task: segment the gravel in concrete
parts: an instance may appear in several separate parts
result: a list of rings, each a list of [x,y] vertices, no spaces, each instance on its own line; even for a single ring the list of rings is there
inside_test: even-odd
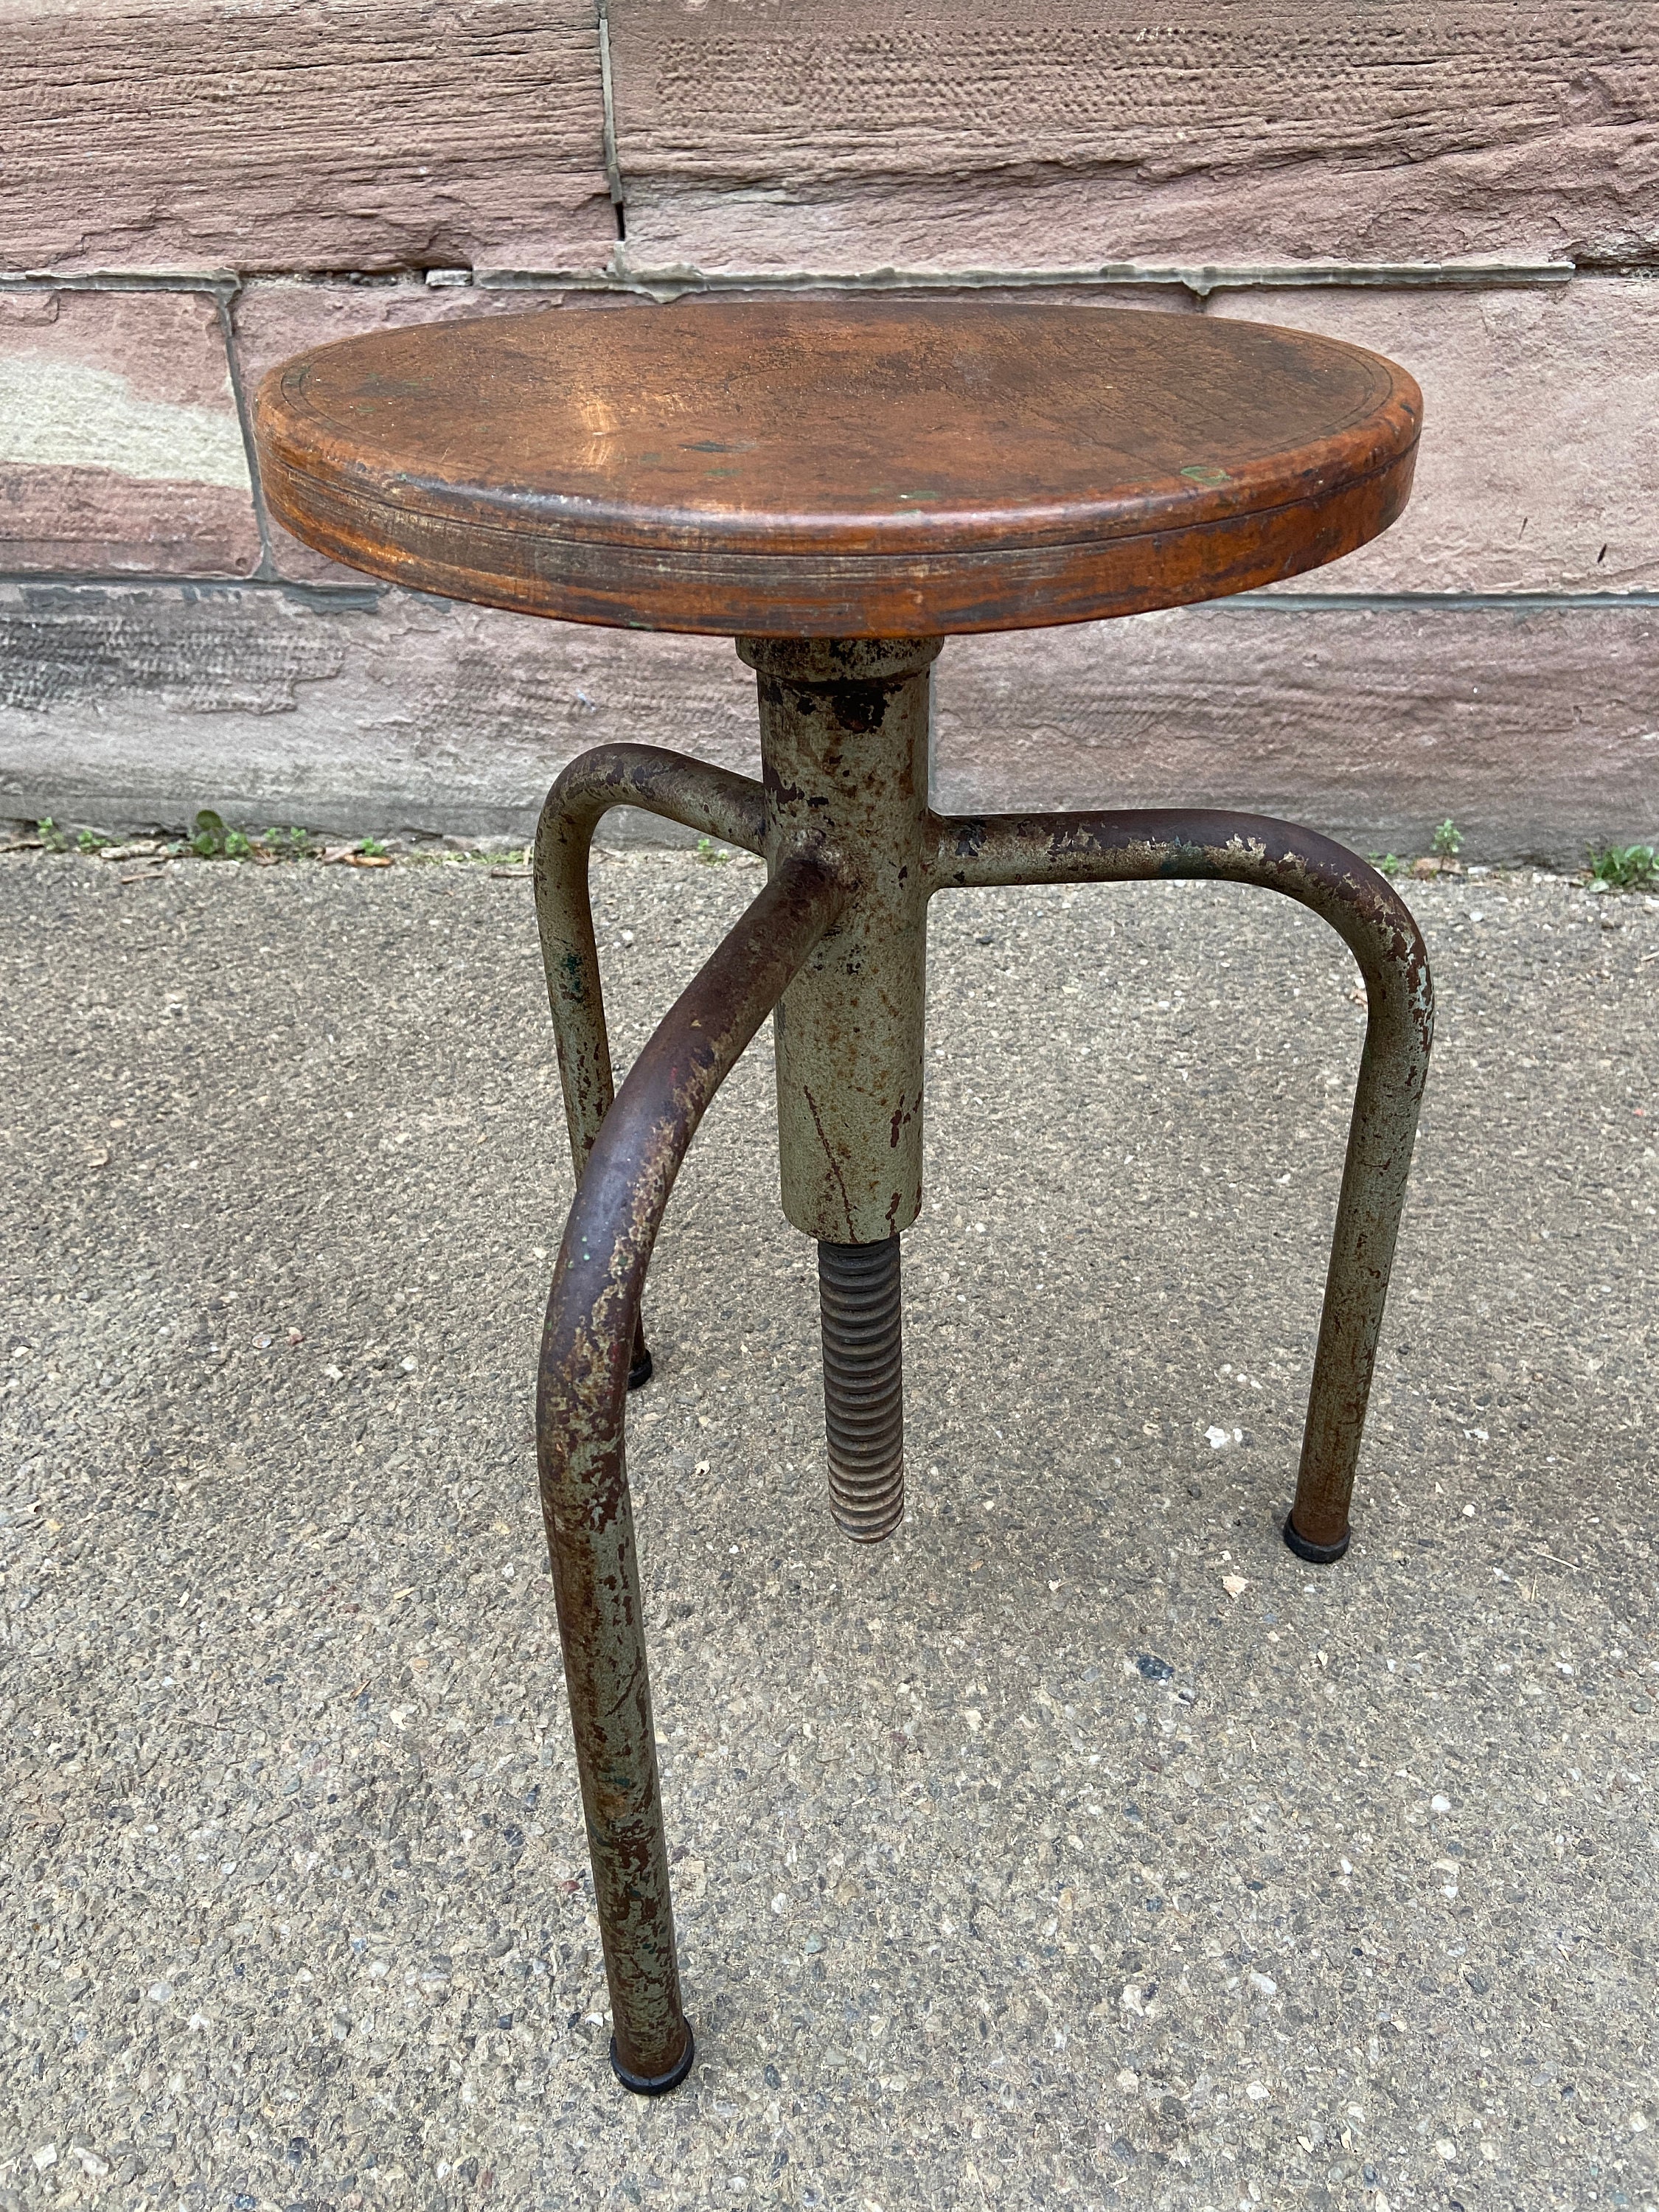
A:
[[[158,874],[27,853],[4,858],[4,1794],[0,2205],[979,2208],[1653,2206],[1659,2118],[1654,2006],[1658,1662],[1655,1551],[1656,904],[1520,877],[1412,887],[1437,962],[1443,1022],[1346,1561],[1310,1571],[1281,1546],[1362,1016],[1347,957],[1314,922],[1264,896],[1208,886],[942,897],[935,909],[929,1194],[906,1247],[911,1511],[897,1539],[871,1553],[838,1540],[824,1504],[811,1252],[776,1212],[768,1054],[758,1047],[708,1121],[660,1242],[647,1308],[658,1375],[629,1417],[684,1972],[700,2058],[681,2094],[648,2105],[617,2091],[532,1469],[530,1378],[542,1297],[569,1185],[526,880],[473,865],[270,868],[181,862]],[[623,1055],[759,881],[752,864],[638,853],[600,860],[596,887]]]

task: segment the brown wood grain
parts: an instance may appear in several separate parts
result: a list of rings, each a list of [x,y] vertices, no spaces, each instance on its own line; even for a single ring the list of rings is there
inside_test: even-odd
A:
[[[451,265],[599,268],[616,243],[602,152],[602,106],[593,6],[584,0],[287,0],[249,9],[226,0],[68,8],[0,0],[0,268],[314,270]]]
[[[383,332],[307,353],[265,379],[255,410],[265,492],[279,521],[332,557],[423,590],[586,622],[726,633],[904,635],[1037,626],[1226,595],[1334,560],[1387,527],[1406,504],[1420,420],[1420,393],[1405,370],[1358,347],[1253,324],[1121,311],[952,302],[772,301],[748,304],[693,301],[647,313],[535,316]]]
[[[1208,313],[1320,331],[1410,362],[1435,430],[1417,472],[1410,512],[1398,528],[1328,578],[1328,588],[1341,592],[1626,592],[1659,587],[1659,288],[1651,281],[1607,276],[1528,290],[1389,292],[1384,289],[1253,290],[1212,295]]]
[[[1626,259],[1659,254],[1659,10],[1649,1],[1326,0],[1062,0],[1022,9],[999,0],[822,0],[808,9],[767,0],[612,0],[609,9],[620,161],[628,191],[629,252],[642,264],[786,269],[1069,267],[1115,260],[1434,259],[1485,252]]]
[[[370,331],[422,324],[525,313],[573,299],[576,308],[605,295],[486,289],[476,286],[434,288],[418,281],[379,283],[258,281],[243,287],[230,308],[243,389],[252,392],[267,371],[302,350]],[[271,520],[269,526],[272,560],[279,575],[302,580],[350,583],[350,574]]]

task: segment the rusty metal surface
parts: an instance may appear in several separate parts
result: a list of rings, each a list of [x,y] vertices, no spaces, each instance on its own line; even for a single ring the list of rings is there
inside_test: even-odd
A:
[[[758,854],[765,826],[761,787],[753,781],[690,757],[643,744],[621,744],[592,749],[568,765],[552,787],[539,818],[533,862],[535,902],[575,1178],[578,1182],[615,1091],[592,919],[587,873],[592,836],[602,816],[617,806],[629,805]],[[629,1388],[641,1388],[650,1377],[653,1365],[640,1320],[630,1358]]]
[[[791,988],[775,1020],[782,1201],[788,1219],[815,1240],[853,1244],[884,1242],[913,1222],[921,1206],[927,877],[932,840],[927,805],[930,669],[941,647],[939,639],[879,641],[742,638],[738,651],[757,673],[768,861],[774,870],[795,852],[822,854],[850,888],[848,906]]]
[[[817,1247],[829,1487],[833,1516],[842,1532],[857,1542],[878,1542],[894,1532],[903,1518],[904,1494],[902,1315],[900,1238],[895,1237],[879,1243],[855,1245],[820,1241]]]
[[[612,2061],[626,2086],[651,2094],[674,2086],[691,2060],[681,2006],[623,1448],[623,1409],[646,1267],[671,1187],[703,1109],[769,1009],[775,1012],[782,1185],[788,1218],[818,1241],[831,1509],[844,1534],[866,1542],[890,1533],[904,1510],[899,1236],[920,1209],[927,901],[950,886],[1212,877],[1274,889],[1320,914],[1349,944],[1365,981],[1369,1011],[1288,1542],[1312,1560],[1340,1557],[1432,1032],[1432,994],[1425,951],[1410,913],[1380,875],[1329,841],[1278,822],[1233,813],[1157,811],[944,820],[927,808],[929,673],[939,641],[745,639],[738,648],[758,676],[764,772],[762,786],[647,747],[606,747],[573,764],[550,794],[537,847],[537,899],[579,1184],[549,1303],[538,1398],[541,1481],[616,2032]],[[769,886],[654,1034],[615,1101],[586,879],[589,838],[606,805],[639,804],[765,854]]]
[[[648,2091],[673,2086],[690,2063],[690,2035],[681,2006],[623,1437],[628,1371],[646,1269],[668,1196],[696,1127],[719,1086],[845,902],[844,887],[811,860],[787,861],[672,1007],[637,1060],[592,1145],[554,1272],[541,1347],[537,1412],[538,1471],[614,2021],[613,2062],[627,2086]]]
[[[1320,1564],[1339,1558],[1348,1544],[1350,1502],[1390,1272],[1433,1036],[1433,992],[1426,951],[1413,915],[1386,880],[1350,852],[1318,835],[1271,818],[1215,811],[1151,811],[936,819],[935,888],[1180,878],[1225,879],[1274,890],[1308,907],[1339,933],[1356,959],[1365,983],[1368,1017],[1328,1275],[1295,1501],[1284,1533],[1292,1549]]]
[[[551,787],[538,823],[533,862],[535,902],[575,1171],[579,1178],[614,1091],[588,886],[589,855],[593,832],[603,816],[615,807],[629,805],[758,854],[765,831],[761,789],[754,781],[665,750],[641,744],[614,744],[592,749],[568,764]]]

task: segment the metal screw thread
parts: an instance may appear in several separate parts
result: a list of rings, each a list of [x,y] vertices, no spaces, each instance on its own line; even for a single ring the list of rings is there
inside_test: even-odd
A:
[[[859,1542],[884,1540],[898,1525],[903,1516],[902,1376],[899,1237],[864,1245],[817,1243],[830,1491],[833,1517],[844,1534]]]

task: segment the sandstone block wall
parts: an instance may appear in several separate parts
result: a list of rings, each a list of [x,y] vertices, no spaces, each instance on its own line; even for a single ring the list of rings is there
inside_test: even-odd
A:
[[[1450,812],[1476,858],[1577,860],[1588,843],[1659,834],[1659,12],[1645,0],[1446,0],[1432,11],[1375,0],[1055,0],[1040,11],[954,0],[289,0],[252,12],[230,0],[0,0],[0,814],[121,827],[184,822],[196,808],[325,830],[520,833],[562,761],[599,737],[638,736],[753,766],[751,682],[724,644],[585,631],[384,592],[300,547],[265,514],[246,433],[247,396],[268,366],[325,338],[413,319],[521,312],[662,313],[686,289],[912,284],[1267,319],[1351,337],[1405,361],[1425,388],[1427,423],[1414,506],[1389,537],[1336,567],[1244,600],[1105,626],[952,643],[939,666],[936,775],[941,804],[1232,803],[1304,817],[1368,849],[1419,850]]]

